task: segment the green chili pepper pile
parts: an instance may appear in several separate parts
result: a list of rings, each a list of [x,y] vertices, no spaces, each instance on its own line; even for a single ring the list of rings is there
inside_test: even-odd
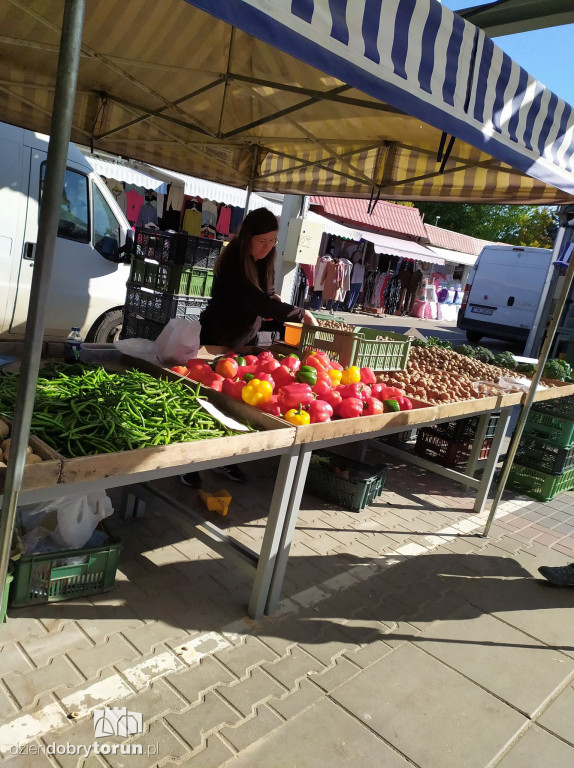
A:
[[[40,369],[31,424],[31,432],[62,454],[70,458],[238,434],[221,424],[200,406],[199,386],[190,386],[182,380],[173,381],[132,370],[118,373],[109,373],[104,368],[78,365],[63,365],[54,363]],[[0,379],[0,412],[13,418],[19,374],[5,374]]]

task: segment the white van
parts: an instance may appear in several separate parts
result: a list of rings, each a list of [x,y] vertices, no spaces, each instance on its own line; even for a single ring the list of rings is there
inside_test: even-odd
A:
[[[72,326],[79,326],[84,340],[105,342],[113,340],[121,327],[129,268],[125,262],[126,239],[132,235],[130,225],[105,184],[95,172],[76,146],[70,144],[45,327],[45,339],[50,340],[63,340]],[[39,203],[47,156],[48,137],[10,125],[0,123],[0,340],[23,339],[27,316],[38,228]]]
[[[458,316],[457,326],[466,332],[467,340],[477,344],[483,336],[516,342],[526,342],[535,321],[539,306],[545,299],[552,277],[551,267],[553,252],[548,249],[499,245],[492,245],[484,247],[471,271]]]

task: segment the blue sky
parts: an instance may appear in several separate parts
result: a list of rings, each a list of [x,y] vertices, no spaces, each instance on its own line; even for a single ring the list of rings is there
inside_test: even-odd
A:
[[[525,33],[493,38],[495,43],[533,76],[574,107],[574,23]],[[490,0],[442,0],[443,5],[454,11],[485,4]]]

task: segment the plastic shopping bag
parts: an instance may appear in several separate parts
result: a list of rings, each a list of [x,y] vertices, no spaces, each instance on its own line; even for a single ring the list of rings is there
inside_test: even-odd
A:
[[[60,535],[71,548],[80,548],[89,540],[99,522],[113,514],[113,507],[110,499],[104,491],[97,491],[86,494],[80,494],[60,499],[57,505],[58,531]]]
[[[190,321],[183,318],[174,318],[169,321],[156,340],[156,354],[164,364],[182,364],[190,358],[196,358],[200,345],[200,334],[201,326],[199,320]]]

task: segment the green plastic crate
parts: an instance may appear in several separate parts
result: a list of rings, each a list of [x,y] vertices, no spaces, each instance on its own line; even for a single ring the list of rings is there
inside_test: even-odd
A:
[[[538,440],[534,437],[530,435],[523,434],[518,447],[516,455],[516,461],[521,465],[540,470],[552,475],[561,475],[566,471],[574,467],[574,447],[568,449],[564,448],[560,448],[546,441]]]
[[[536,403],[533,404],[532,409],[534,411],[552,414],[554,416],[566,419],[574,420],[574,396],[568,397],[560,397],[553,399]]]
[[[531,410],[528,416],[524,429],[524,433],[537,439],[546,441],[560,448],[571,448],[574,444],[574,421],[551,414],[542,412],[535,410]]]
[[[4,589],[1,595],[0,604],[0,623],[4,623],[6,620],[6,615],[8,603],[11,584],[14,578],[12,565],[10,562],[9,570],[6,576],[6,579]]]
[[[387,469],[386,465],[370,465],[351,458],[327,451],[315,451],[312,456],[306,481],[305,490],[318,496],[323,499],[354,511],[360,511],[373,502],[380,494],[384,487]],[[348,473],[348,478],[341,475],[341,473]]]
[[[514,462],[508,477],[508,486],[540,501],[550,501],[559,493],[574,489],[574,469],[569,470],[559,476],[552,475]]]
[[[10,599],[10,604],[13,608],[67,600],[101,593],[111,590],[115,584],[115,577],[122,543],[120,538],[109,537],[108,543],[101,547],[59,551],[47,554],[21,557],[16,564]]]
[[[157,263],[133,258],[128,282],[131,287],[142,287],[161,292],[189,296],[210,297],[213,280],[213,270],[196,267],[185,264],[169,264]]]
[[[384,330],[357,327],[354,331],[345,331],[303,324],[299,350],[302,355],[309,348],[321,350],[327,353],[331,359],[346,367],[353,365],[360,367],[370,367],[377,371],[405,370],[410,349],[411,337]]]

